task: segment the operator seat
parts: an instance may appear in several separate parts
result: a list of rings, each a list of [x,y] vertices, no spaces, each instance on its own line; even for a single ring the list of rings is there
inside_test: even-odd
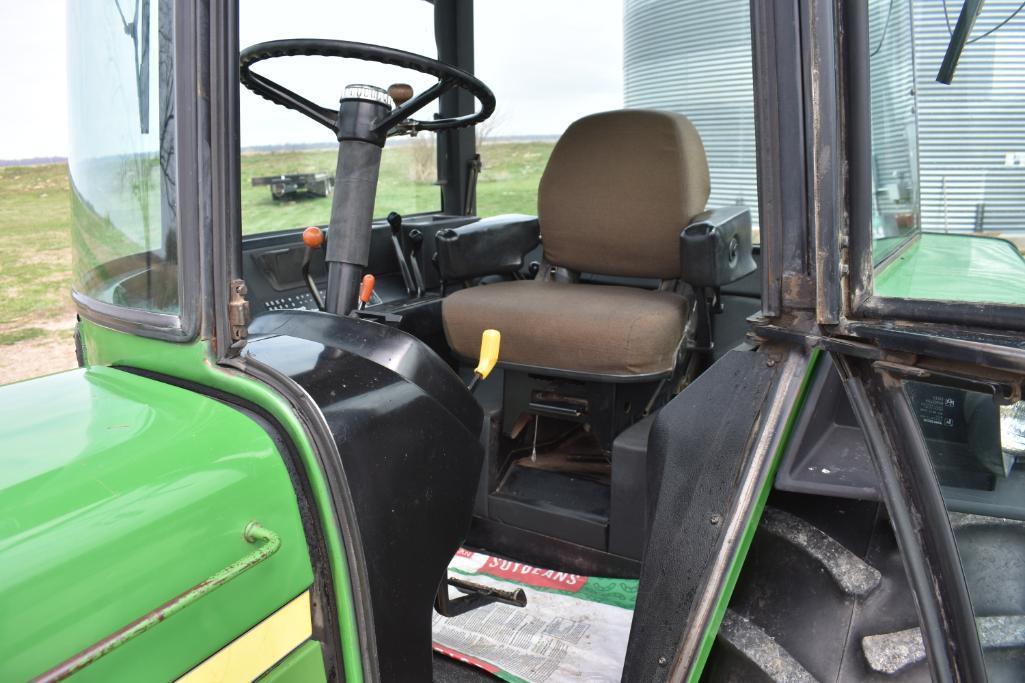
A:
[[[690,313],[690,301],[678,293],[629,286],[576,283],[579,273],[670,281],[686,277],[680,266],[680,232],[704,209],[710,192],[709,170],[702,142],[693,124],[681,114],[649,110],[618,110],[587,116],[571,124],[555,145],[538,188],[538,215],[544,250],[543,268],[535,280],[486,284],[457,291],[442,300],[443,327],[450,347],[461,357],[476,358],[483,329],[494,328],[502,332],[502,365],[556,370],[562,375],[627,379],[672,373]]]

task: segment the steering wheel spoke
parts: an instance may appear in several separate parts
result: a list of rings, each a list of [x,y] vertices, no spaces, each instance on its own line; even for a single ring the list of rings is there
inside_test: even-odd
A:
[[[337,111],[319,105],[261,75],[249,72],[249,77],[252,83],[265,92],[250,87],[252,91],[268,100],[303,114],[334,131],[337,132]],[[272,93],[271,97],[268,93]]]
[[[410,100],[393,110],[374,126],[377,132],[389,131],[397,125],[408,119],[414,114],[458,85],[457,79],[447,77],[442,79]],[[422,123],[418,122],[415,127],[422,128]]]

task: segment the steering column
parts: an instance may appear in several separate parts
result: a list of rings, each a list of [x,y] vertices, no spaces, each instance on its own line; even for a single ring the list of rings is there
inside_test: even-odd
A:
[[[375,123],[391,110],[391,99],[385,90],[369,85],[349,85],[344,89],[338,112],[337,137],[339,144],[333,197],[326,256],[329,272],[324,310],[338,314],[346,314],[355,306],[363,272],[369,261],[371,232],[368,228],[372,222],[382,153],[386,138],[386,133],[375,130]]]

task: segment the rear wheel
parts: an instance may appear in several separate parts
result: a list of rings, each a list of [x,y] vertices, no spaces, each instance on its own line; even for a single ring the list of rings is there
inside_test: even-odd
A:
[[[703,676],[710,681],[927,681],[929,677],[915,608],[893,532],[883,506],[875,503],[776,493],[771,497]],[[990,681],[1021,680],[1025,667],[1025,522],[957,513],[949,513],[978,622]]]
[[[807,496],[774,494],[760,524],[703,677],[712,681],[740,681],[929,680],[924,661],[910,662],[894,675],[874,670],[866,657],[862,638],[899,632],[919,624],[893,534],[882,507],[874,503]],[[899,640],[891,638],[877,641],[873,662],[880,667],[901,659]]]

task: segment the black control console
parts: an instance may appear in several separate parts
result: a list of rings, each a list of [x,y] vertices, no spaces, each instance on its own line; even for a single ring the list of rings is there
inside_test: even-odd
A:
[[[243,273],[248,287],[251,309],[254,315],[277,310],[315,310],[316,306],[302,277],[302,263],[306,248],[297,229],[243,237]],[[436,234],[441,231],[465,225],[477,219],[470,217],[431,214],[404,217],[396,238],[404,252],[414,258],[426,290],[435,289],[441,284],[437,269],[433,263]],[[393,244],[392,229],[384,219],[373,224],[369,265],[366,270],[375,275],[376,285],[369,307],[389,302],[397,302],[408,297]],[[326,269],[323,250],[315,250],[311,257],[310,272],[322,293],[326,293]],[[329,240],[331,231],[325,230]]]

